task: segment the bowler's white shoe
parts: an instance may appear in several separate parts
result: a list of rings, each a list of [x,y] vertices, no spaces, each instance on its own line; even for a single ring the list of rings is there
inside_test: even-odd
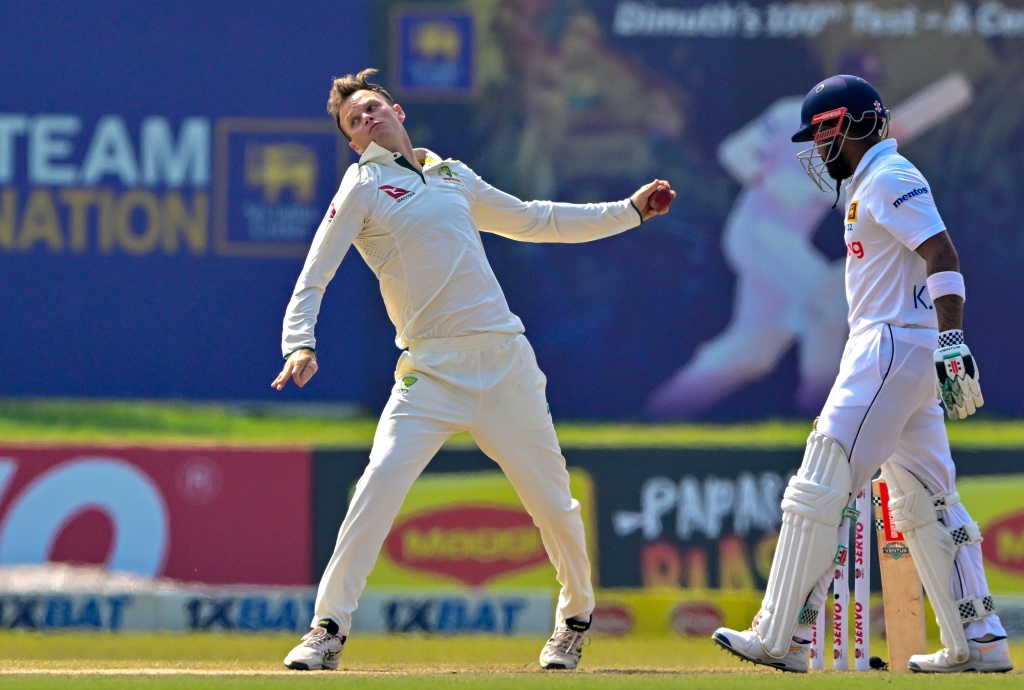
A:
[[[293,649],[285,658],[284,663],[287,668],[295,670],[336,670],[339,664],[346,638],[330,634],[325,627],[319,626],[314,628],[302,638],[302,642]]]
[[[717,629],[712,635],[712,640],[723,649],[747,661],[789,672],[804,673],[808,672],[809,644],[793,641],[786,655],[780,658],[772,657],[767,653],[761,640],[753,630],[746,630],[741,632],[722,627]]]
[[[541,652],[539,660],[542,668],[549,669],[574,670],[578,665],[587,636],[586,632],[589,628],[589,622],[583,622],[572,619],[568,619],[565,624],[556,626],[552,636],[545,645]]]
[[[970,654],[968,659],[961,663],[954,662],[945,648],[933,654],[911,656],[908,665],[911,671],[921,673],[950,673],[965,672],[1004,673],[1013,670],[1006,638],[985,642],[968,640]]]

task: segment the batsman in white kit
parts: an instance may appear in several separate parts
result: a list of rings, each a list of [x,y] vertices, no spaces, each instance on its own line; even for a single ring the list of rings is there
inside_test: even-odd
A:
[[[784,491],[782,524],[765,596],[749,631],[720,628],[711,636],[716,644],[745,660],[793,672],[807,672],[812,627],[825,600],[839,546],[839,528],[855,494],[880,469],[890,491],[889,511],[907,543],[938,621],[944,648],[933,654],[911,656],[908,668],[919,673],[1004,672],[1012,669],[1005,631],[997,615],[983,569],[980,531],[961,503],[955,487],[955,470],[936,390],[951,420],[966,418],[983,404],[977,364],[963,339],[962,316],[965,288],[956,251],[937,209],[929,183],[887,137],[889,114],[875,88],[858,76],[836,75],[814,86],[803,101],[800,128],[792,140],[813,142],[813,146],[797,155],[811,179],[824,191],[837,193],[846,182],[846,284],[850,333],[837,378],[809,438],[801,466]]]
[[[302,670],[337,669],[359,598],[389,530],[413,482],[449,436],[467,430],[481,449],[502,468],[537,526],[561,585],[554,632],[539,655],[545,669],[574,669],[578,663],[595,602],[579,504],[571,495],[566,464],[557,440],[545,394],[546,379],[539,368],[520,319],[511,312],[483,250],[481,230],[527,242],[583,242],[618,234],[666,211],[674,193],[667,182],[655,179],[621,202],[579,205],[520,200],[489,185],[465,164],[413,147],[403,123],[407,115],[382,86],[366,81],[377,70],[370,69],[334,80],[327,110],[361,159],[349,168],[315,236],[285,315],[283,334],[284,368],[271,386],[281,390],[290,378],[302,387],[317,370],[314,331],[324,292],[350,245],[354,245],[379,280],[387,312],[397,331],[396,344],[402,351],[394,374],[395,384],[378,423],[367,468],[357,484],[332,555],[318,588],[311,631],[285,658],[287,668]]]

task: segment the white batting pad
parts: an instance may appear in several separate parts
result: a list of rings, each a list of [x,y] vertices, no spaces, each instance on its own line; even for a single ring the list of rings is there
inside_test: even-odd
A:
[[[761,609],[753,624],[768,654],[777,658],[785,656],[791,645],[793,632],[811,590],[832,566],[838,550],[838,529],[851,496],[852,477],[847,456],[841,446],[827,435],[814,430],[809,436],[802,464],[797,474],[790,481],[782,500],[783,520],[769,580]]]
[[[970,653],[963,625],[964,620],[962,603],[953,599],[950,589],[950,585],[955,556],[960,545],[981,540],[980,530],[975,522],[950,530],[940,522],[938,510],[958,501],[958,495],[932,496],[924,485],[910,472],[898,464],[888,462],[882,465],[882,475],[888,486],[890,499],[888,506],[897,529],[903,533],[940,628],[940,636],[952,659],[958,663],[966,661]],[[984,615],[985,606],[971,607],[973,615]]]

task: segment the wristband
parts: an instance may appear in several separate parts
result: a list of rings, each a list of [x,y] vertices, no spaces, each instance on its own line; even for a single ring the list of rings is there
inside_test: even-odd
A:
[[[931,274],[927,277],[926,282],[930,298],[934,302],[937,298],[949,295],[956,295],[965,301],[965,287],[963,277],[961,273],[954,271],[943,271]]]
[[[942,348],[964,344],[964,338],[963,331],[959,329],[953,329],[944,331],[939,334],[938,343],[939,348]]]
[[[301,350],[307,350],[311,351],[315,353],[315,348],[310,346],[300,346],[289,352],[283,356],[283,360],[287,361],[290,356],[297,352]]]

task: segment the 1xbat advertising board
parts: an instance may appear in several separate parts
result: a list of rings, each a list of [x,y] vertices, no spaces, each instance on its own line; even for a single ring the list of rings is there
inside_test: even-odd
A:
[[[117,631],[131,627],[131,613],[136,602],[130,594],[91,594],[38,594],[0,595],[0,629],[19,630],[64,630],[69,629]],[[129,613],[129,623],[125,624],[125,613]]]
[[[45,631],[148,631],[272,633],[305,633],[314,617],[315,588],[264,588],[196,587],[152,588],[140,582],[132,591],[112,593],[80,592],[28,592],[0,595],[0,630]],[[435,592],[421,587],[413,591],[367,591],[353,617],[353,629],[362,634],[406,633],[433,634],[542,634],[550,631],[554,595],[536,590],[507,593],[487,593],[468,591]]]
[[[311,541],[310,522],[310,463],[307,451],[206,449],[201,448],[161,449],[123,447],[6,447],[0,450],[0,566],[54,562],[94,563],[113,571],[213,584],[308,585],[310,580]]]

